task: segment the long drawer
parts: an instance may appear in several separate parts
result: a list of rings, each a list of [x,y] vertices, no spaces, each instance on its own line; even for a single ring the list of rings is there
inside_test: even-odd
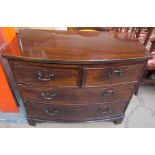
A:
[[[27,63],[21,64],[15,63],[11,63],[11,65],[10,65],[14,74],[17,83],[21,83],[33,85],[52,86],[77,86],[79,78],[78,80],[79,69],[74,67],[74,68],[69,65],[67,67],[52,65],[44,66],[44,64],[35,65],[35,63]]]
[[[88,104],[95,103],[112,102],[126,100],[130,99],[131,96],[135,87],[135,85],[134,84],[128,85],[119,85],[114,87],[112,86],[103,87],[79,88],[57,87],[48,87],[50,88],[44,87],[36,87],[24,85],[21,85],[20,83],[19,87],[21,95],[24,101],[37,102],[37,103],[54,104],[61,104],[59,105],[66,104]]]
[[[42,119],[50,121],[73,121],[84,121],[100,119],[108,118],[115,115],[119,114],[123,114],[126,108],[128,101],[122,101],[124,102],[108,103],[110,104],[85,105],[68,106],[48,105],[43,104],[29,103],[30,102],[25,103],[26,113],[27,111],[27,117],[33,119],[38,119],[42,120]]]
[[[107,66],[103,68],[88,68],[90,67],[84,68],[83,85],[86,86],[99,86],[115,84],[127,83],[136,82],[139,78],[140,73],[144,65],[142,64],[131,65],[123,66],[119,66],[115,64],[109,64],[107,68]]]

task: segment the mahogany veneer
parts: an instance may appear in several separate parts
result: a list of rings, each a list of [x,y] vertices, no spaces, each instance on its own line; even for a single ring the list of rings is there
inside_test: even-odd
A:
[[[139,42],[132,33],[110,32],[73,32],[59,31],[37,30],[21,30],[18,35],[6,49],[3,53],[3,63],[15,96],[19,103],[22,98],[27,114],[27,118],[30,124],[34,126],[36,122],[45,122],[49,121],[66,122],[105,120],[113,121],[116,123],[120,123],[124,117],[124,114],[128,104],[134,92],[141,80],[147,61],[150,57],[149,53],[146,50]]]

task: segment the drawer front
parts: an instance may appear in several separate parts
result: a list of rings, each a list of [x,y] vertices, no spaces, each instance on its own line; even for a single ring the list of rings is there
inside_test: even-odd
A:
[[[123,114],[125,109],[127,105],[127,101],[123,101],[125,102],[110,103],[107,105],[103,104],[93,105],[88,105],[70,106],[65,106],[49,105],[41,104],[29,103],[25,103],[26,113],[27,111],[27,117],[30,118],[42,119],[52,121],[83,121],[100,119],[107,118],[111,116],[119,114]]]
[[[124,66],[116,67],[112,65],[109,65],[109,67],[101,68],[85,68],[84,71],[83,85],[86,86],[100,86],[105,85],[118,84],[132,82],[137,82],[138,79],[143,67],[143,64],[136,64],[138,65],[134,65]]]
[[[87,104],[96,103],[111,102],[115,101],[128,100],[132,96],[135,85],[121,85],[114,87],[110,87],[112,86],[102,88],[98,87],[86,88],[59,88],[55,87],[51,88],[41,87],[35,87],[29,86],[19,85],[20,92],[24,101],[37,102],[37,103],[54,104],[61,104],[59,105],[66,104]]]
[[[18,64],[11,64],[12,69],[15,76],[17,83],[22,83],[34,85],[52,86],[74,86],[78,85],[78,68],[58,68],[60,67],[55,68],[51,66],[51,67],[32,66],[25,66]]]

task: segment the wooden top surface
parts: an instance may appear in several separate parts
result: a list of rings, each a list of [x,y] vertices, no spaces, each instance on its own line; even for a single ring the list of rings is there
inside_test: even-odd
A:
[[[138,60],[148,59],[150,56],[143,45],[130,33],[106,32],[72,32],[62,31],[40,30],[23,30],[19,32],[17,37],[13,39],[12,43],[6,48],[2,55],[11,59],[30,61],[35,61],[42,62],[40,61],[55,63],[83,64],[91,64],[89,63],[95,64],[107,62],[111,61]]]

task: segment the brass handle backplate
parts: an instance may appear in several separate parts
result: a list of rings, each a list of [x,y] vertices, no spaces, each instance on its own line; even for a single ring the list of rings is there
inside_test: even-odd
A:
[[[56,96],[56,93],[53,93],[49,95],[44,92],[41,92],[41,96],[45,99],[47,100],[51,100],[55,98],[54,97]]]
[[[110,108],[108,107],[102,107],[98,109],[99,112],[103,114],[107,113],[108,111],[109,113]]]
[[[124,76],[124,72],[121,70],[114,70],[116,71],[112,71],[107,73],[107,77],[110,77],[115,76],[120,77]]]
[[[42,81],[49,81],[54,77],[54,73],[48,73],[47,77],[45,79],[45,75],[43,73],[39,72],[37,74],[39,80]]]
[[[57,114],[58,110],[55,109],[50,111],[47,107],[45,110],[46,115],[47,114],[53,116]]]
[[[116,92],[112,90],[106,90],[103,92],[103,96],[111,96],[116,95]]]

